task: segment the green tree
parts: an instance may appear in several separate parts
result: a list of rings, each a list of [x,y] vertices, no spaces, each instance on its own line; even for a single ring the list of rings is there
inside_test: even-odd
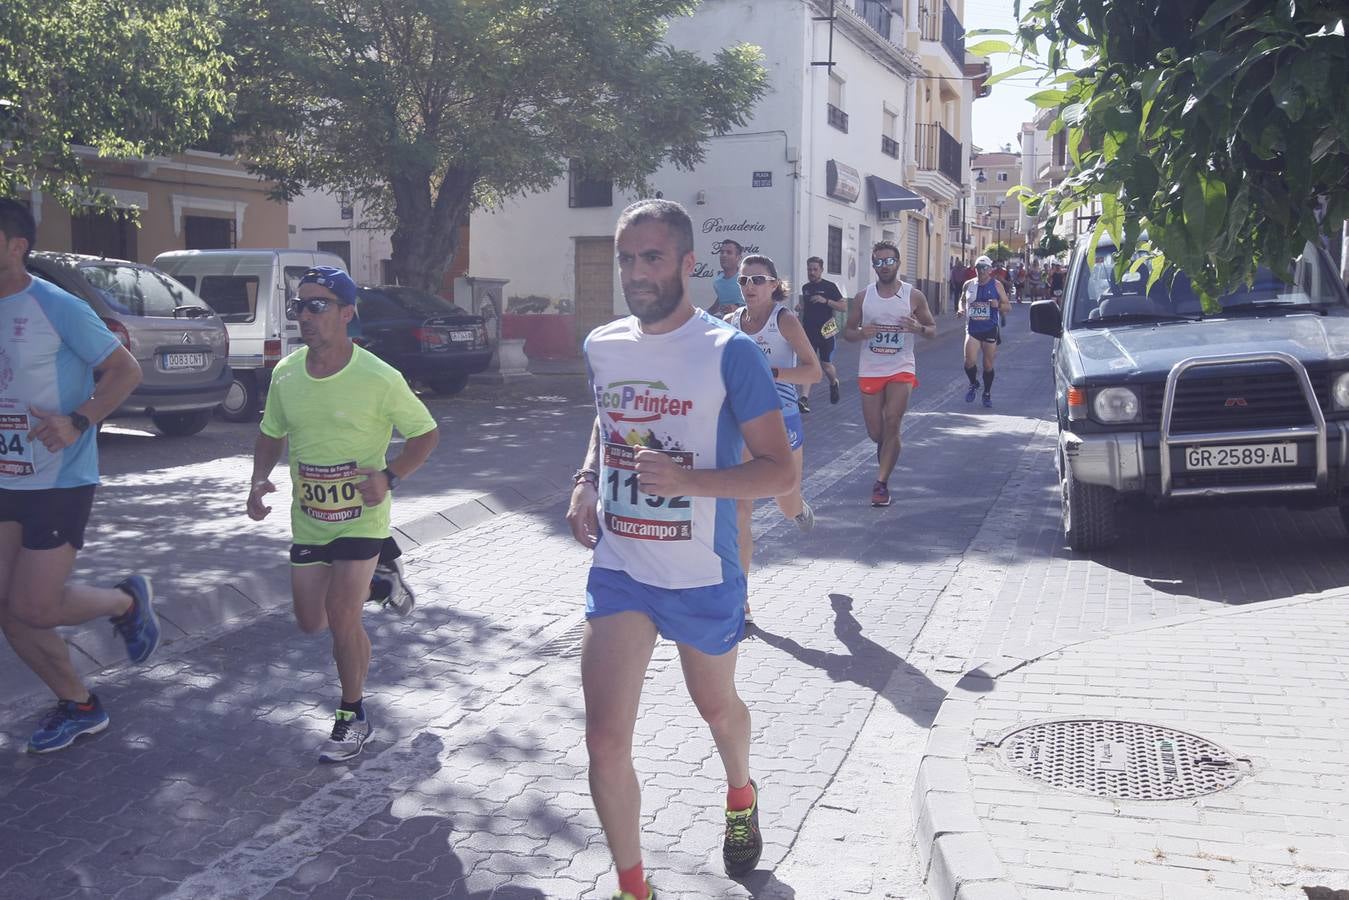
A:
[[[1016,254],[1013,250],[1006,242],[995,242],[988,245],[985,249],[983,255],[989,256],[994,261],[1006,261]]]
[[[689,169],[702,159],[705,139],[744,124],[767,84],[756,47],[724,48],[711,63],[663,42],[668,17],[691,14],[698,4],[687,0],[334,0],[236,0],[232,45],[240,48],[238,121],[245,154],[257,172],[275,180],[286,199],[313,187],[338,191],[363,203],[392,227],[393,268],[400,282],[436,290],[455,253],[460,223],[472,209],[498,205],[511,196],[547,188],[566,173],[569,159],[581,160],[589,176],[611,179],[618,188],[637,188],[664,161]]]
[[[1072,248],[1070,244],[1066,239],[1047,231],[1040,241],[1036,243],[1032,249],[1033,255],[1041,259],[1052,256],[1060,256]]]
[[[1349,80],[1349,45],[1344,32],[1349,5],[1343,0],[1033,0],[1027,5],[1017,0],[1018,32],[1010,42],[991,40],[970,48],[975,53],[1020,51],[1026,63],[994,78],[1043,68],[1046,87],[1031,98],[1043,108],[1059,108],[1053,132],[1064,130],[1075,168],[1063,182],[1040,197],[1023,191],[1026,208],[1064,217],[1096,200],[1101,206],[1096,235],[1106,232],[1122,244],[1121,267],[1127,264],[1145,228],[1152,250],[1186,270],[1209,301],[1229,285],[1250,280],[1261,263],[1282,273],[1307,242],[1326,235],[1349,215],[1349,106],[1343,95]]]
[[[213,119],[225,112],[228,100],[224,70],[228,58],[219,50],[219,25],[212,0],[17,0],[5,3],[0,18],[0,193],[7,196],[34,187],[72,209],[96,197],[91,191],[91,175],[73,145],[91,146],[103,157],[133,158],[174,153],[207,136]]]

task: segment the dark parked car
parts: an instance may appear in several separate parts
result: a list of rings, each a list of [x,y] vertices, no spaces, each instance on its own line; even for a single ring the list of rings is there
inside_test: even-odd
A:
[[[140,384],[114,415],[146,414],[164,435],[183,437],[203,430],[232,382],[225,325],[207,304],[173,278],[151,267],[133,262],[71,254],[42,251],[31,254],[28,265],[29,273],[50,282],[87,302],[138,361],[143,372]]]
[[[1166,273],[1149,288],[1148,265],[1115,280],[1115,248],[1104,240],[1090,260],[1085,239],[1074,252],[1061,307],[1051,300],[1031,306],[1031,329],[1056,338],[1053,353],[1059,438],[1058,462],[1064,534],[1072,549],[1087,550],[1105,546],[1115,538],[1117,501],[1126,496],[1145,497],[1157,504],[1218,501],[1313,506],[1337,505],[1349,526],[1349,299],[1326,252],[1310,242],[1294,262],[1287,282],[1262,266],[1252,285],[1238,287],[1219,298],[1220,311],[1206,314],[1185,273]]]
[[[369,286],[360,288],[358,295],[359,343],[399,370],[407,379],[420,381],[438,393],[455,394],[463,390],[471,374],[485,370],[489,364],[492,352],[483,318],[468,313],[445,298],[421,290],[398,286]]]

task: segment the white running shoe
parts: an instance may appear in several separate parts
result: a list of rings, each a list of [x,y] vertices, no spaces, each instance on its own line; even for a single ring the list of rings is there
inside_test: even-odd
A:
[[[336,713],[335,722],[330,736],[323,746],[319,757],[320,761],[330,763],[347,761],[359,755],[372,730],[368,719],[358,719],[353,712],[340,709]]]
[[[377,565],[372,581],[371,599],[380,602],[382,607],[390,609],[401,617],[409,616],[415,605],[415,595],[405,580],[401,560],[394,560],[391,566]],[[385,593],[384,588],[387,588],[387,597]]]
[[[801,513],[794,517],[795,522],[800,531],[804,533],[812,530],[815,524],[815,515],[811,506],[807,503],[803,501],[803,508]]]

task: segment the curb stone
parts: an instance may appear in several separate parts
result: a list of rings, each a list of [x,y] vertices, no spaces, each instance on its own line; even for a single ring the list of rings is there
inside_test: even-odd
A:
[[[995,690],[999,678],[1077,646],[1101,641],[1099,637],[1067,643],[1021,659],[1004,656],[971,668],[946,697],[933,724],[915,783],[912,808],[921,865],[925,869],[930,896],[939,900],[1017,900],[1023,896],[1018,886],[1010,879],[974,811],[974,795],[967,761],[973,754],[989,750],[1007,729],[986,735],[976,734],[973,726],[980,698]],[[1332,590],[1311,598],[1296,597],[1173,617],[1123,628],[1110,637],[1181,627],[1218,618],[1265,612],[1349,596],[1349,590]]]

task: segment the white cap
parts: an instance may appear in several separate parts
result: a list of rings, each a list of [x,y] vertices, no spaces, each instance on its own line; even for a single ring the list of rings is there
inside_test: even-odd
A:
[[[989,257],[985,255],[981,255],[974,261],[975,268],[983,266],[992,267],[993,263]]]

